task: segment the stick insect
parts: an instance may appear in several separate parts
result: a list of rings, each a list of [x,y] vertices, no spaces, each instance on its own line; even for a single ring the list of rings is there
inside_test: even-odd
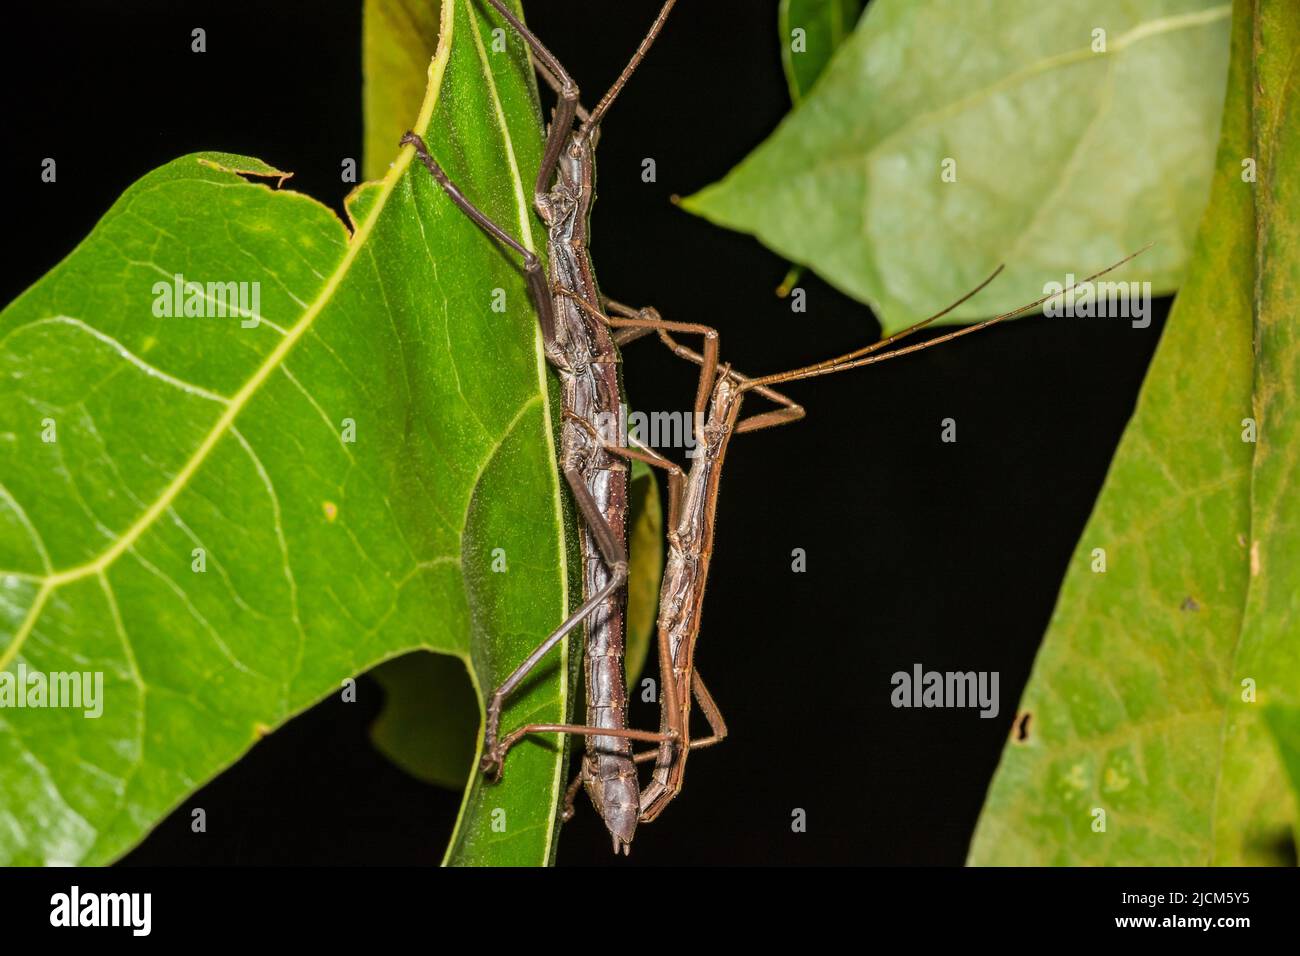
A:
[[[576,303],[600,299],[587,246],[591,206],[594,194],[594,151],[601,121],[657,37],[676,0],[666,0],[626,67],[590,113],[580,105],[578,87],[556,58],[501,0],[486,0],[530,48],[536,69],[558,96],[535,183],[534,205],[547,227],[548,276],[539,257],[488,217],[450,180],[417,133],[408,132],[400,143],[409,145],[452,201],[485,233],[521,257],[529,294],[539,316],[545,356],[561,377],[564,415],[560,446],[560,468],[582,519],[583,603],[496,688],[488,702],[480,770],[499,779],[507,751],[523,735],[547,730],[585,736],[586,752],[579,777],[610,832],[615,852],[628,851],[639,816],[639,783],[631,755],[631,740],[659,741],[661,734],[628,730],[623,654],[626,604],[628,475],[626,462],[606,451],[599,432],[573,423],[618,422],[622,394],[618,352],[610,325],[590,319]],[[505,701],[549,652],[585,619],[586,725],[530,724],[500,740],[500,724]],[[637,315],[623,324],[648,332],[694,332],[700,327]]]
[[[697,441],[702,451],[693,461],[689,473],[643,444],[625,448],[606,442],[583,422],[578,423],[610,453],[666,470],[669,491],[668,552],[663,575],[657,626],[661,681],[661,737],[658,748],[633,755],[636,763],[655,761],[651,779],[640,798],[640,822],[656,819],[681,790],[688,752],[721,742],[729,731],[694,662],[712,553],[721,470],[730,441],[736,435],[797,421],[805,416],[804,408],[770,386],[875,364],[953,341],[1034,309],[1129,262],[1144,248],[1060,292],[1049,294],[1009,312],[923,342],[884,351],[893,344],[931,324],[980,292],[1003,270],[1001,266],[976,287],[939,312],[888,337],[854,351],[804,367],[754,378],[718,364],[718,332],[702,326],[706,346],[702,355],[678,343],[666,328],[633,328],[618,337],[619,345],[653,331],[673,353],[701,366],[696,402]],[[710,729],[709,736],[691,739],[689,723],[692,696],[697,701]],[[743,399],[751,390],[779,407],[740,418]],[[591,301],[583,301],[583,309],[618,328],[621,319],[605,316]],[[642,314],[608,301],[609,311],[629,319]],[[577,779],[566,793],[565,820],[572,816]]]

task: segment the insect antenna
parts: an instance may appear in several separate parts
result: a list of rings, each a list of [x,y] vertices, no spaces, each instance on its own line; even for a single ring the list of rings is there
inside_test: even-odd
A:
[[[660,32],[676,0],[667,0],[627,65],[613,84],[582,123],[578,135],[583,136],[599,124],[605,113],[642,61]]]
[[[857,350],[838,357],[792,370],[750,379],[741,384],[743,390],[769,385],[826,375],[888,360],[943,344],[954,339],[977,332],[1008,319],[1035,309],[1054,298],[1061,296],[1122,266],[1150,248],[1149,244],[1114,263],[1058,292],[1053,292],[1015,309],[978,323],[920,343],[886,351],[881,354],[872,354],[915,332],[951,311],[978,293],[1002,271],[1001,266],[980,284],[941,311],[893,335]]]

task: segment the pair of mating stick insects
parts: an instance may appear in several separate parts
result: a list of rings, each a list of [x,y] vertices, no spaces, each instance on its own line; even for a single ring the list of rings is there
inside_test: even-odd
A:
[[[535,185],[535,205],[547,228],[548,275],[539,258],[482,212],[449,179],[418,135],[403,136],[452,201],[483,231],[522,257],[529,292],[539,317],[546,358],[561,377],[563,398],[560,467],[583,519],[584,601],[494,690],[487,707],[481,771],[499,777],[508,749],[531,733],[564,733],[584,736],[587,745],[581,769],[565,796],[567,820],[578,785],[584,786],[612,836],[614,852],[628,852],[638,822],[654,820],[680,791],[688,752],[724,740],[727,726],[693,663],[713,545],[720,474],[733,435],[797,421],[805,411],[771,385],[848,370],[936,346],[1036,308],[1054,296],[1046,296],[1010,312],[924,342],[889,350],[889,346],[941,317],[983,289],[1000,270],[946,309],[892,336],[830,360],[753,379],[720,364],[718,331],[700,324],[664,321],[654,309],[633,309],[600,296],[587,247],[599,124],[659,33],[676,0],[666,0],[628,65],[591,112],[581,107],[577,85],[553,55],[500,0],[486,0],[527,43],[539,74],[558,95]],[[626,460],[638,460],[668,472],[668,546],[657,623],[657,649],[661,679],[661,720],[658,732],[627,728],[623,656],[628,562],[626,528],[628,474]],[[701,453],[687,473],[644,444],[601,432],[600,423],[617,422],[622,395],[618,346],[653,333],[676,354],[701,366],[694,407]],[[550,651],[584,620],[587,724],[527,724],[501,737],[500,722],[505,700]],[[689,726],[691,698],[697,700],[710,728],[709,736],[691,740]],[[779,407],[740,418],[743,399],[752,390]],[[635,764],[654,760],[650,783],[641,790]],[[703,336],[700,353],[677,342],[673,333]],[[631,741],[654,743],[658,747],[633,755]],[[1086,283],[1128,262],[1130,256],[1082,281]]]
[[[632,756],[635,763],[654,759],[651,781],[641,793],[641,822],[650,822],[658,816],[681,790],[688,752],[715,744],[727,737],[727,727],[694,662],[713,547],[721,471],[729,444],[733,436],[796,421],[804,417],[804,408],[770,386],[859,368],[937,346],[1035,309],[1065,292],[1053,293],[979,323],[915,344],[889,349],[891,345],[929,325],[976,295],[1003,270],[1001,265],[983,282],[941,311],[886,338],[840,356],[784,372],[750,378],[718,362],[718,332],[702,325],[693,330],[705,335],[704,355],[679,344],[666,328],[638,330],[622,338],[623,343],[653,330],[676,355],[701,366],[694,419],[700,425],[697,437],[702,453],[695,456],[688,473],[646,446],[624,447],[604,442],[605,451],[666,470],[669,491],[668,552],[661,585],[657,632],[662,690],[660,732],[637,739],[658,740],[659,748]],[[691,739],[689,725],[691,696],[698,702],[711,731],[707,737]],[[740,418],[743,399],[751,390],[778,407]],[[1086,284],[1123,265],[1141,252],[1128,256],[1070,287]],[[527,733],[559,728],[533,724],[510,735],[515,740]],[[616,322],[585,301],[583,308],[604,322]],[[566,795],[566,819],[571,815],[577,780]],[[614,314],[628,314],[624,306],[606,303]]]

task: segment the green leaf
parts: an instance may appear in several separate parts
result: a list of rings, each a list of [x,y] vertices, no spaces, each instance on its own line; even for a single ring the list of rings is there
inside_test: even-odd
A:
[[[569,573],[552,435],[554,416],[536,323],[518,267],[451,204],[406,148],[381,184],[361,188],[349,203],[355,234],[313,199],[249,180],[286,175],[255,159],[212,153],[177,158],[131,186],[70,256],[0,314],[0,659],[10,672],[103,672],[103,715],[93,720],[72,709],[0,709],[0,863],[105,863],[123,854],[198,787],[237,760],[258,738],[383,660],[420,648],[452,655],[468,664],[479,688],[494,685],[565,613]],[[488,18],[470,0],[443,0],[440,42],[416,128],[424,132],[452,176],[493,216],[536,244],[527,188],[540,157],[540,123],[530,64],[517,53],[487,53]],[[503,785],[470,788],[448,861],[541,864],[552,859],[564,754],[546,743],[516,749]],[[161,292],[177,273],[194,282],[259,282],[258,322],[155,314]],[[505,720],[564,718],[570,681],[565,650],[511,707]],[[491,573],[496,548],[508,555],[509,573]],[[506,315],[489,307],[497,288],[507,293]]]
[[[781,0],[778,15],[783,67],[793,103],[799,103],[810,90],[829,62],[832,55],[852,31],[865,5],[865,0]],[[797,44],[795,30],[802,30]]]
[[[1300,526],[1300,501],[1293,492],[1293,480],[1300,466],[1300,402],[1293,387],[1300,372],[1300,347],[1295,320],[1300,302],[1300,163],[1300,96],[1296,92],[1294,51],[1300,47],[1300,8],[1288,0],[1255,0],[1238,4],[1239,20],[1253,22],[1249,87],[1252,98],[1250,148],[1237,155],[1236,168],[1240,179],[1244,157],[1254,158],[1259,170],[1253,221],[1247,225],[1255,246],[1251,267],[1255,352],[1252,405],[1259,432],[1251,473],[1249,586],[1239,640],[1233,658],[1236,682],[1249,677],[1258,686],[1258,704],[1274,707],[1300,707],[1300,568],[1296,561],[1295,529]],[[1288,844],[1282,858],[1293,863],[1296,850],[1283,835],[1297,820],[1260,706],[1233,705],[1224,716],[1222,766],[1214,801],[1215,862],[1247,863],[1270,859],[1280,844]]]
[[[625,670],[630,695],[632,686],[643,671],[656,630],[656,621],[664,557],[664,518],[657,482],[649,466],[637,461],[632,463],[629,497],[628,541],[629,553],[628,601]]]
[[[1292,836],[1295,846],[1300,846],[1300,708],[1274,706],[1264,708],[1265,720],[1276,744],[1291,792],[1291,810],[1294,823]]]
[[[753,234],[780,255],[810,268],[839,289],[872,306],[887,332],[898,329],[967,291],[1002,262],[1006,273],[976,301],[952,312],[947,321],[962,321],[1015,307],[1042,294],[1044,281],[1082,263],[1105,263],[1154,241],[1153,250],[1114,277],[1150,280],[1155,294],[1171,292],[1180,281],[1208,192],[1227,64],[1229,5],[1225,0],[991,0],[977,4],[941,0],[876,0],[808,96],[768,140],[721,181],[682,201],[687,209],[724,226]],[[1106,30],[1106,53],[1093,52],[1095,29]],[[956,181],[944,181],[945,161],[955,161]]]
[[[363,97],[365,124],[363,169],[366,179],[381,179],[399,150],[397,144],[419,111],[425,95],[427,68],[436,51],[441,13],[439,0],[365,0],[363,11]]]
[[[1293,381],[1300,369],[1295,320],[1300,284],[1300,119],[1291,52],[1300,44],[1300,11],[1282,0],[1240,0],[1236,8],[1231,75],[1211,199],[1188,273],[1095,510],[1079,543],[973,840],[969,862],[976,864],[1258,864],[1293,860],[1289,832],[1296,814],[1262,711],[1300,705],[1300,648],[1295,640],[1300,571],[1293,560],[1299,502],[1285,494],[1300,448]],[[1106,832],[1094,831],[1097,811],[1105,811]],[[1258,443],[1248,442],[1250,418],[1258,423]],[[1249,181],[1250,161],[1258,162],[1259,185]],[[1105,572],[1099,574],[1097,549],[1105,550]]]
[[[381,664],[370,673],[384,690],[385,706],[369,730],[375,747],[397,766],[422,781],[450,789],[463,789],[476,771],[477,741],[480,725],[480,703],[462,660],[442,655],[417,652]]]
[[[782,55],[782,62],[792,102],[797,105],[809,92],[828,64],[831,57],[849,35],[861,15],[866,0],[781,0],[778,11],[778,26]],[[792,265],[776,290],[776,294],[784,299],[800,281],[804,270],[801,265]]]

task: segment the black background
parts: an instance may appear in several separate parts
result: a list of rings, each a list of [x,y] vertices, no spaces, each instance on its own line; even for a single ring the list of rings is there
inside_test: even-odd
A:
[[[1140,331],[1121,321],[1026,319],[907,360],[789,387],[810,414],[804,423],[738,438],[727,458],[714,567],[698,661],[732,728],[726,745],[692,758],[686,792],[658,822],[641,830],[627,865],[674,862],[960,864],[1073,547],[1086,520],[1162,329],[1168,303],[1160,300],[1152,327]],[[186,151],[213,149],[249,154],[296,173],[292,186],[341,209],[340,160],[362,152],[360,2],[170,3],[45,1],[0,25],[0,68],[8,240],[0,297],[6,303],[66,255],[130,182]],[[768,135],[790,107],[779,59],[775,0],[685,0],[603,127],[592,252],[604,292],[631,303],[655,305],[669,318],[717,325],[728,361],[757,374],[845,351],[878,334],[869,310],[807,275],[808,311],[799,316],[772,293],[787,266],[751,238],[717,229],[669,203],[719,178]],[[127,858],[130,863],[428,863],[440,858],[460,797],[417,783],[373,752],[365,733],[380,705],[378,688],[366,679],[357,705],[326,702],[257,745],[246,758],[185,803],[208,812],[208,833],[191,835],[184,807]],[[620,69],[657,8],[654,0],[531,0],[528,21],[571,69],[591,103]],[[996,721],[953,710],[896,710],[890,706],[890,674],[919,662],[928,668],[999,671],[1002,709]],[[695,388],[691,371],[647,339],[627,350],[627,386],[638,408],[685,409]],[[560,863],[609,863],[609,843],[586,803],[560,838]],[[57,187],[38,181],[45,156],[59,160]],[[190,53],[190,29],[207,29],[208,53]],[[958,443],[939,442],[944,417],[957,419]],[[808,832],[791,833],[792,809],[807,810]],[[658,183],[640,181],[645,156],[657,161]],[[808,552],[807,573],[789,569],[795,546]],[[658,723],[647,707],[633,714],[636,727]],[[1098,263],[1061,263],[1081,273]]]

